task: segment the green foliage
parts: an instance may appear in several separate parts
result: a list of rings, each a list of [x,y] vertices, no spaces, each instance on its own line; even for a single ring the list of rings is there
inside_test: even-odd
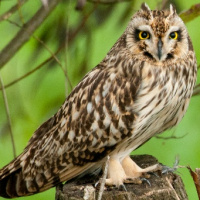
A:
[[[64,69],[66,70],[72,86],[76,85],[84,75],[102,60],[108,51],[123,32],[130,18],[135,11],[138,10],[143,0],[136,1],[127,1],[115,4],[101,5],[96,5],[88,1],[82,11],[75,11],[76,1],[62,1],[34,34],[43,41],[51,52],[56,52],[57,49],[68,43],[57,55]],[[67,81],[62,69],[56,61],[51,61],[36,72],[10,87],[6,89],[17,153],[19,155],[38,126],[56,112],[64,100],[71,90],[70,84]],[[186,136],[180,139],[161,140],[154,138],[134,152],[134,154],[150,154],[154,156],[165,165],[172,166],[177,154],[180,158],[180,165],[190,165],[193,169],[200,167],[199,147],[200,135],[199,121],[200,95],[193,97],[186,115],[179,126],[170,131],[164,133],[162,136],[169,136],[173,134],[178,137],[187,134]],[[0,73],[5,85],[35,68],[52,54],[36,39],[32,37],[30,39],[5,66],[1,69]],[[0,94],[0,168],[13,159],[12,147],[8,127],[3,99]],[[21,9],[12,15],[9,19],[18,24],[22,25],[22,18],[24,22],[28,21],[42,4],[38,1],[28,1]],[[19,29],[16,25],[8,21],[2,21],[0,24],[0,49],[2,49],[14,36]],[[198,27],[200,26],[200,18],[196,18],[186,24],[192,40],[197,57],[198,63],[200,63],[200,53],[199,48],[200,44]],[[187,169],[178,169],[183,179],[190,199],[197,199],[195,187]],[[171,1],[177,8],[178,12],[188,9],[199,1],[195,0],[185,1],[181,0]],[[34,196],[20,199],[54,199],[55,188]],[[18,1],[1,1],[0,6],[0,14],[2,14],[15,4]],[[161,5],[159,0],[153,1],[147,0],[148,5],[153,9]]]

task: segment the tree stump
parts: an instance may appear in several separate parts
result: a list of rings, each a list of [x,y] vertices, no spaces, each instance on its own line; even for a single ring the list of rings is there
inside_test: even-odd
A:
[[[141,184],[125,184],[125,188],[122,187],[118,188],[114,187],[105,187],[102,197],[102,200],[188,200],[188,198],[185,190],[184,185],[179,175],[172,173],[171,172],[163,175],[158,172],[154,172],[149,179]],[[83,178],[79,179],[72,180],[62,185],[57,186],[56,191],[56,200],[97,200],[99,193],[99,187],[95,188],[95,183],[100,179],[102,175],[96,176],[84,176]],[[158,162],[154,157],[147,155],[141,155],[137,156],[133,156],[131,157],[140,167],[144,168],[151,165],[158,163]]]

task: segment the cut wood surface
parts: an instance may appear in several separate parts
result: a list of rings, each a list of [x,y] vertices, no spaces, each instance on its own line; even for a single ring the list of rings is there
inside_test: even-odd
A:
[[[185,190],[184,185],[179,175],[171,172],[163,175],[158,172],[153,173],[147,181],[144,180],[142,184],[125,184],[125,188],[123,187],[118,188],[114,187],[105,187],[102,197],[102,200],[188,200],[188,198]],[[68,182],[63,185],[59,185],[56,189],[56,200],[97,200],[99,193],[99,186],[95,187],[95,183],[102,177],[102,173],[98,176],[85,176],[80,179],[72,180]],[[144,168],[151,165],[158,163],[158,162],[154,157],[147,155],[141,155],[137,156],[132,156],[132,158],[140,167]]]

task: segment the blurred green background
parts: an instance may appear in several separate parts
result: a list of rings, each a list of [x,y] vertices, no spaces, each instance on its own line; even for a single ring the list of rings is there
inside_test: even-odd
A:
[[[69,1],[62,1],[34,34],[44,42],[53,53],[60,47],[66,44],[57,56],[63,67],[67,73],[73,88],[77,84],[84,75],[101,61],[112,46],[124,31],[128,22],[131,17],[140,6],[143,1],[129,1],[113,4],[100,4],[96,5],[88,1],[85,5],[82,10],[76,10],[76,1],[73,0]],[[31,75],[21,81],[6,89],[17,154],[18,156],[23,150],[34,131],[46,120],[57,111],[71,90],[71,87],[58,63],[54,61],[47,64]],[[185,135],[182,139],[172,139],[166,140],[154,138],[134,152],[134,154],[149,154],[154,156],[162,163],[171,167],[175,160],[175,156],[179,155],[180,161],[180,165],[190,165],[193,169],[200,168],[200,158],[199,154],[200,146],[200,95],[192,98],[189,108],[182,122],[175,128],[161,135],[167,137],[173,134],[178,137]],[[28,72],[36,67],[51,55],[47,49],[36,39],[32,37],[0,71],[3,80],[5,85]],[[5,20],[0,22],[0,49],[2,50],[8,42],[12,39],[19,29],[13,22],[22,25],[22,21],[26,22],[41,7],[41,1],[29,1],[18,11],[9,18],[12,22]],[[10,138],[4,103],[2,95],[0,95],[0,168],[13,159],[12,145]],[[200,41],[199,37],[200,17],[199,17],[186,24],[193,43],[197,58],[198,64],[200,63]],[[198,199],[194,184],[187,169],[183,168],[178,170],[183,180],[190,200],[194,200]],[[175,1],[168,1],[176,6],[178,13],[189,8],[200,1],[194,0],[187,1],[177,0]],[[55,193],[55,187],[45,192],[32,196],[20,199],[32,200],[54,199]],[[0,3],[0,15],[2,14],[19,1],[15,0],[9,1],[3,0]],[[151,1],[146,1],[152,10],[162,5],[160,0]],[[73,35],[79,26],[80,28],[76,35]]]

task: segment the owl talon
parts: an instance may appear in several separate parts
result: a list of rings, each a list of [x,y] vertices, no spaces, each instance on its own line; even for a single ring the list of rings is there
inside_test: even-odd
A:
[[[142,182],[146,182],[149,186],[151,186],[151,182],[146,178],[142,177],[140,178]]]
[[[96,188],[99,186],[100,182],[100,180],[98,180],[94,185],[95,189]]]
[[[127,193],[127,190],[124,184],[120,185],[119,188],[121,188],[125,190]]]
[[[157,177],[158,178],[159,178],[158,174],[154,172],[149,172],[150,177],[152,175],[153,175]]]
[[[131,183],[140,185],[141,184],[144,182],[148,183],[149,186],[151,186],[151,184],[149,180],[147,179],[151,177],[150,176],[149,174],[145,174],[145,177],[133,178],[128,178],[123,182],[126,183],[130,184]]]

